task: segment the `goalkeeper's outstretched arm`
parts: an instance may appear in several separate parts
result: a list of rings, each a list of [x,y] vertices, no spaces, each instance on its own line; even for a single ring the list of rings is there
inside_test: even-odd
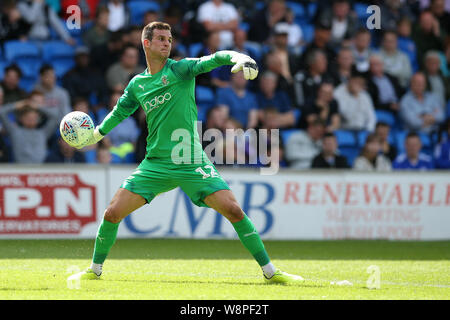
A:
[[[258,74],[258,67],[255,61],[250,57],[244,54],[235,51],[223,50],[210,55],[199,58],[187,58],[174,65],[174,72],[183,78],[192,78],[202,73],[206,73],[218,67],[225,65],[234,65],[231,70],[231,72],[235,73],[242,70],[244,74],[244,78],[247,80],[252,80],[256,78]]]
[[[98,142],[115,127],[121,122],[135,112],[139,105],[132,91],[133,80],[131,80],[123,94],[119,99],[116,105],[113,109],[105,118],[94,130],[92,135],[88,141],[84,144],[77,147],[79,149],[89,145],[95,144]]]

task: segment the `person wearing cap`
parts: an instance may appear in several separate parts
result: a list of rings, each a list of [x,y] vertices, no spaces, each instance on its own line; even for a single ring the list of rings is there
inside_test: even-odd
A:
[[[73,100],[78,97],[82,97],[90,100],[94,95],[99,102],[107,102],[108,97],[106,84],[103,76],[90,62],[90,50],[84,46],[76,47],[75,56],[75,66],[64,75],[62,79],[62,85],[69,93],[71,100]]]
[[[271,31],[276,24],[280,22],[286,22],[287,8],[284,0],[271,0],[268,5],[257,12],[253,17],[250,22],[250,27],[248,36],[249,40],[259,43],[263,43],[267,41],[270,37]]]
[[[331,25],[329,21],[321,21],[315,25],[314,37],[311,43],[307,45],[301,56],[299,60],[299,66],[301,69],[305,69],[305,65],[304,63],[311,52],[318,49],[322,50],[325,54],[329,62],[334,60],[336,56],[335,51],[331,45]]]

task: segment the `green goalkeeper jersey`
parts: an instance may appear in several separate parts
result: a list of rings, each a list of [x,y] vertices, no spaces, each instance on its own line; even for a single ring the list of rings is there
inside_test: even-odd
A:
[[[173,155],[177,159],[187,163],[196,163],[205,160],[197,130],[197,108],[195,100],[195,77],[200,74],[208,72],[217,67],[224,65],[232,65],[230,54],[225,51],[220,51],[214,54],[200,58],[188,58],[178,61],[168,59],[162,70],[155,74],[149,74],[147,70],[137,75],[131,80],[114,108],[99,126],[100,133],[106,135],[117,125],[136,111],[139,106],[145,110],[148,130],[146,153],[146,159],[158,159],[166,162],[173,162]]]

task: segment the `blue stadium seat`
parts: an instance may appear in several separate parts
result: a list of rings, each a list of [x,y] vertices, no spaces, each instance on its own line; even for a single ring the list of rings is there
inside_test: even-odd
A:
[[[280,133],[281,139],[284,145],[286,145],[290,137],[293,133],[301,131],[298,129],[284,129],[280,131]]]
[[[387,124],[391,127],[394,127],[396,120],[395,122],[395,117],[392,112],[381,110],[375,110],[377,122],[383,122]]]
[[[366,12],[368,5],[368,4],[356,2],[353,6],[353,9],[358,17],[362,22],[362,20],[366,21],[370,14]]]
[[[22,71],[23,75],[27,78],[36,77],[38,74],[39,69],[42,64],[41,55],[39,48],[35,44],[31,42],[26,42],[18,41],[12,40],[14,41],[9,41],[4,44],[5,58],[8,64],[16,63]],[[29,83],[29,79],[24,81],[24,83]]]
[[[314,25],[310,24],[303,24],[302,23],[301,28],[303,35],[303,40],[308,43],[310,43],[313,39],[315,30]]]
[[[355,132],[347,130],[335,130],[334,133],[336,137],[339,148],[342,147],[358,147],[357,139],[356,138]]]
[[[17,62],[23,59],[35,59],[40,60],[40,51],[38,47],[34,43],[30,42],[26,42],[13,40],[14,41],[9,41],[4,44],[4,49],[5,59],[10,62]]]
[[[23,76],[20,81],[19,83],[19,87],[29,93],[30,92],[34,89],[35,86],[37,81],[36,77],[29,77]]]
[[[42,65],[42,60],[28,59],[24,58],[16,62],[22,72],[24,77],[35,78],[39,75],[39,71]]]
[[[346,157],[347,159],[347,161],[350,167],[352,167],[355,159],[359,154],[360,153],[360,149],[354,147],[350,148],[342,147],[344,148],[339,148],[339,154]]]
[[[160,11],[160,6],[157,2],[149,1],[135,1],[127,3],[128,8],[130,12],[130,21],[132,25],[141,25],[143,24],[143,20],[144,14],[148,11]]]
[[[309,4],[308,2],[307,8],[308,20],[311,21],[313,20],[316,14],[317,10],[318,7],[317,2],[310,2]]]
[[[214,93],[212,89],[208,87],[198,85],[200,86],[196,86],[196,102],[199,104],[204,105],[208,105],[212,106],[213,105],[215,101],[215,97]]]
[[[353,164],[354,160],[358,155],[360,151],[358,144],[357,137],[357,133],[352,131],[346,130],[335,130],[334,133],[337,140],[339,153],[347,158],[349,165]]]
[[[7,64],[8,63],[4,61],[0,61],[0,81],[3,80],[4,74],[4,69],[6,68]]]
[[[203,44],[201,43],[191,43],[189,47],[189,57],[197,57],[200,53],[203,47]]]
[[[44,61],[49,63],[55,60],[56,59],[73,59],[74,57],[75,52],[75,48],[69,45],[62,41],[51,41],[43,44],[43,57]]]
[[[60,78],[75,65],[74,58],[75,48],[61,41],[52,41],[44,44],[43,47],[43,58],[45,62],[50,64],[54,67],[56,76]]]
[[[292,10],[295,16],[295,19],[299,19],[299,18],[303,19],[306,18],[307,14],[307,12],[302,4],[295,2],[291,1],[287,1],[286,4],[286,6]]]

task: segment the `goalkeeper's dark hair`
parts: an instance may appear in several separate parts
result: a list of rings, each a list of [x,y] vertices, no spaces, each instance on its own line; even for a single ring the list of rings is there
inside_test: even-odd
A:
[[[171,28],[169,24],[163,22],[155,21],[154,21],[145,26],[142,33],[142,40],[143,40],[147,39],[151,41],[153,38],[153,30],[157,29],[158,30],[167,30],[171,31]]]

